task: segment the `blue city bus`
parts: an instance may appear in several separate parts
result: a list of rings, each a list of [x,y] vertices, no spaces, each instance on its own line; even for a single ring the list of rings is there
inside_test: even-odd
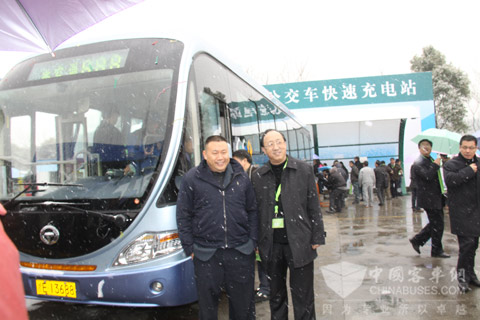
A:
[[[143,307],[184,305],[197,300],[192,260],[184,254],[178,236],[175,216],[177,193],[183,174],[200,162],[205,139],[214,133],[227,137],[233,152],[241,147],[252,153],[255,163],[261,164],[267,161],[260,148],[260,133],[274,127],[286,135],[289,155],[309,161],[313,155],[310,134],[281,103],[261,86],[256,85],[212,47],[192,37],[166,37],[155,31],[129,33],[135,28],[127,24],[124,30],[116,29],[117,35],[96,35],[98,39],[64,45],[52,54],[40,55],[19,63],[2,80],[0,87],[0,200],[9,213],[1,219],[9,236],[20,251],[21,273],[27,298],[78,303]]]

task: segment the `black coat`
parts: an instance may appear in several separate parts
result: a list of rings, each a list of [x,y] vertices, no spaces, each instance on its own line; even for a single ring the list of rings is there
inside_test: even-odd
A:
[[[357,182],[358,182],[359,172],[359,171],[358,167],[354,165],[354,166],[351,167],[350,175],[350,179],[352,183]]]
[[[320,205],[312,167],[306,163],[288,156],[288,163],[282,174],[281,183],[281,202],[283,209],[288,240],[294,260],[294,267],[302,267],[313,261],[317,255],[317,251],[312,249],[312,244],[325,244],[324,228]],[[253,174],[252,179],[257,198],[259,218],[259,235],[258,246],[262,262],[267,263],[272,258],[273,238],[272,220],[274,216],[275,197],[276,189],[275,176],[270,163],[266,163]]]
[[[181,243],[186,254],[190,255],[193,251],[193,243],[210,248],[224,248],[229,247],[234,248],[245,243],[251,239],[255,242],[257,238],[257,204],[255,200],[255,194],[250,180],[240,164],[236,161],[231,160],[226,172],[227,178],[223,181],[229,181],[225,187],[219,185],[204,159],[200,165],[189,170],[183,179],[179,192],[177,203],[177,222]]]
[[[334,190],[342,187],[346,187],[346,181],[344,177],[341,173],[340,170],[342,169],[336,169],[338,170],[334,172],[330,171],[327,181],[327,188],[330,190]]]
[[[429,158],[421,156],[414,162],[413,172],[416,180],[417,188],[417,206],[426,209],[442,209],[444,203],[439,180],[438,171],[440,167]]]
[[[375,187],[378,189],[382,188],[385,189],[388,187],[388,174],[385,168],[381,166],[377,166],[379,167],[375,167],[374,171],[375,175],[375,179],[376,183]]]
[[[414,165],[416,164],[412,164],[411,166],[410,173],[410,188],[413,189],[415,188],[416,190],[417,186],[416,179],[414,169]]]
[[[455,235],[480,237],[480,170],[475,173],[461,154],[457,156],[444,164],[444,172],[445,180],[448,190],[448,201],[450,217],[451,231]],[[480,164],[479,160],[475,155],[474,160],[478,168],[480,169]]]

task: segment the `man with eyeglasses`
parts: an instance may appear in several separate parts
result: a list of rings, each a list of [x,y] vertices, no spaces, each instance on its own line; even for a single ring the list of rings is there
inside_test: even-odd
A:
[[[272,319],[288,319],[287,273],[288,269],[290,273],[290,289],[293,303],[295,319],[315,319],[314,271],[313,266],[317,254],[316,249],[325,242],[324,226],[312,166],[304,162],[287,155],[286,139],[282,133],[275,130],[266,130],[260,140],[262,151],[269,157],[269,162],[260,168],[253,174],[252,179],[257,199],[259,218],[259,234],[258,247],[262,262],[270,278],[270,307]]]
[[[469,284],[480,288],[480,282],[474,271],[474,265],[476,252],[479,243],[480,229],[480,175],[478,168],[480,164],[478,158],[475,153],[477,149],[477,138],[471,135],[464,135],[460,141],[460,152],[458,156],[451,159],[444,164],[444,171],[445,181],[448,188],[448,202],[450,210],[450,216],[451,232],[457,235],[459,246],[459,255],[457,263],[457,278],[461,292],[467,292],[471,290]]]

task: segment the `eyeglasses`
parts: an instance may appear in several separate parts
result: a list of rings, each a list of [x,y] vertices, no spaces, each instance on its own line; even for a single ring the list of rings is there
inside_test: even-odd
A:
[[[275,145],[281,147],[285,144],[285,141],[278,139],[280,140],[272,141],[271,141],[266,144],[265,143],[265,148],[270,149],[274,147]]]
[[[459,147],[463,150],[474,150],[478,147],[473,146],[471,147],[464,146]]]

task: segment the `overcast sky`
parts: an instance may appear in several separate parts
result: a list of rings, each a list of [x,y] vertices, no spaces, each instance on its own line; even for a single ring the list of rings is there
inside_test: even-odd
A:
[[[310,1],[304,0],[288,1],[258,0],[228,1],[212,0],[180,1],[146,0],[163,4],[158,9],[159,23],[178,24],[180,29],[187,30],[193,28],[212,41],[248,72],[261,82],[270,84],[296,81],[302,68],[304,72],[303,80],[319,80],[404,73],[410,73],[410,60],[415,55],[420,55],[424,46],[432,45],[446,56],[447,60],[468,74],[472,81],[480,76],[480,43],[478,39],[480,6],[480,1],[407,0],[399,1],[378,0],[326,1]],[[0,54],[0,77],[10,68],[19,54]]]
[[[285,77],[282,73],[296,77],[303,66],[308,80],[317,80],[402,73],[410,72],[410,60],[415,55],[420,55],[424,46],[432,45],[446,56],[447,60],[469,74],[480,73],[480,44],[478,40],[480,5],[480,1],[361,1],[301,1],[243,1],[241,7],[235,8],[235,17],[224,17],[220,20],[225,27],[219,28],[213,18],[208,20],[211,30],[224,40],[225,48],[229,50],[232,56],[249,71],[259,75],[272,83],[281,82]],[[229,11],[225,4],[221,11]]]

